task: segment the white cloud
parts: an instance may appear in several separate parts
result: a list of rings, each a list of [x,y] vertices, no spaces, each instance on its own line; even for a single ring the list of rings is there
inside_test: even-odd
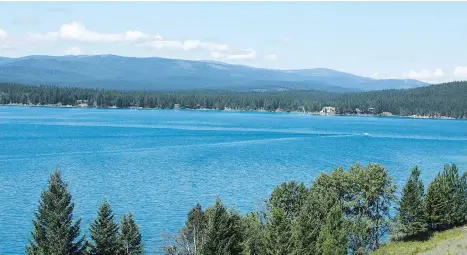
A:
[[[213,58],[223,58],[231,60],[248,60],[255,59],[257,56],[257,54],[255,50],[248,48],[249,49],[244,49],[242,53],[234,54],[218,52],[215,51],[210,53]]]
[[[97,43],[130,43],[138,47],[160,50],[179,50],[188,51],[199,50],[209,52],[215,52],[226,53],[224,54],[228,59],[247,58],[254,58],[256,54],[253,50],[253,56],[249,49],[248,51],[248,56],[239,56],[227,53],[231,51],[230,46],[226,44],[199,40],[168,40],[157,34],[148,34],[135,30],[131,30],[121,33],[103,33],[90,30],[85,27],[82,23],[74,21],[70,23],[61,25],[58,31],[43,33],[28,33],[28,39],[35,42],[50,42],[59,40],[80,42]]]
[[[68,40],[84,42],[105,43],[134,42],[142,40],[157,39],[161,39],[160,35],[149,35],[144,33],[140,31],[129,30],[122,33],[102,33],[89,30],[81,23],[75,21],[68,24],[64,24],[60,26],[59,30],[55,32],[49,32],[41,34],[37,33],[30,33],[29,35],[33,40],[40,41]]]
[[[267,60],[272,61],[276,61],[278,58],[279,57],[275,54],[267,54],[269,55],[264,55],[264,59]]]
[[[454,76],[457,78],[467,78],[467,66],[459,66],[455,68],[454,72]]]
[[[0,39],[4,39],[7,38],[8,34],[8,33],[0,28]]]
[[[83,51],[78,47],[77,46],[73,46],[73,47],[68,48],[65,50],[65,54],[68,55],[83,55]]]
[[[257,53],[254,49],[248,48],[243,50],[229,46],[228,44],[209,41],[205,41],[196,39],[184,40],[167,39],[158,34],[151,34],[136,30],[129,30],[118,33],[112,33],[100,32],[89,29],[83,24],[74,20],[73,22],[63,24],[55,31],[44,32],[42,33],[33,32],[25,34],[12,36],[8,35],[5,31],[0,30],[0,42],[3,48],[8,42],[8,46],[14,45],[15,47],[24,49],[29,48],[38,47],[42,44],[49,44],[55,42],[72,43],[76,45],[80,43],[123,44],[130,46],[134,46],[151,50],[167,50],[190,51],[198,51],[208,53],[213,57],[231,60],[245,60],[257,58]],[[81,54],[82,52],[73,47],[66,50],[65,54]],[[276,60],[277,56],[273,54],[263,56],[265,60]],[[8,37],[7,41],[2,39]],[[287,42],[289,38],[284,38]]]
[[[444,72],[440,69],[439,68],[431,72],[428,70],[424,69],[420,71],[416,71],[412,70],[407,73],[404,73],[402,76],[407,79],[412,79],[419,80],[427,82],[433,82],[438,81],[444,77]]]

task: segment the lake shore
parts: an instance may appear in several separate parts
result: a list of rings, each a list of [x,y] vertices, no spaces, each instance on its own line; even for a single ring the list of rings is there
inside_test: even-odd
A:
[[[25,104],[21,104],[12,103],[8,104],[0,104],[0,106],[8,106],[31,107],[42,107],[65,108],[80,108],[103,109],[127,109],[150,110],[189,110],[212,111],[239,112],[259,112],[280,113],[284,113],[301,114],[319,116],[352,116],[375,117],[399,117],[404,118],[427,119],[448,119],[455,120],[456,118],[444,116],[435,116],[413,115],[407,115],[381,114],[323,114],[319,112],[313,112],[291,111],[270,111],[262,109],[263,110],[248,110],[230,109],[232,108],[224,109],[220,109],[198,108],[200,109],[186,108],[173,109],[167,108],[153,108],[133,107],[123,108],[114,106],[110,107],[94,107],[74,105],[48,104],[43,105]]]

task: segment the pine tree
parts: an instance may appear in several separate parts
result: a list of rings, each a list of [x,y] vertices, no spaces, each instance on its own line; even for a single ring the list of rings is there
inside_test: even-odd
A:
[[[73,213],[74,205],[71,201],[72,197],[68,190],[67,184],[62,179],[60,171],[56,170],[49,178],[49,182],[48,189],[42,192],[37,212],[33,221],[34,230],[32,233],[32,241],[30,238],[27,248],[27,254],[32,255],[79,255],[84,254],[86,247],[85,237],[80,237],[80,219],[73,223]]]
[[[449,224],[452,226],[458,226],[462,225],[465,221],[466,215],[465,207],[466,199],[466,188],[465,179],[459,175],[459,170],[455,164],[446,164],[444,167],[445,184],[449,198],[448,198],[451,202],[451,206],[449,212]]]
[[[322,255],[343,255],[348,254],[348,241],[347,232],[345,224],[344,215],[339,205],[333,207],[327,216],[326,222],[324,226],[321,230],[319,234],[318,241],[321,252]]]
[[[180,229],[178,233],[173,235],[166,233],[162,233],[162,237],[168,245],[164,246],[163,249],[167,254],[180,255],[180,254],[187,255],[192,255],[199,254],[199,251],[204,239],[204,234],[207,223],[205,212],[204,212],[201,207],[199,203],[195,207],[190,210],[188,214],[188,218],[185,223],[185,228]]]
[[[142,237],[138,226],[135,222],[131,213],[127,214],[129,215],[124,215],[120,223],[120,229],[118,235],[118,245],[119,249],[118,254],[121,255],[139,255],[144,254],[144,246],[142,241]]]
[[[254,212],[249,212],[244,219],[245,225],[245,239],[243,243],[243,255],[266,255],[265,240],[265,227],[261,219],[260,213]]]
[[[230,211],[224,206],[220,199],[217,199],[213,207],[209,208],[206,212],[208,219],[206,231],[204,236],[205,240],[201,248],[201,255],[225,255],[230,254],[234,255],[242,253],[243,231],[243,226],[240,215],[236,212]]]
[[[205,214],[202,209],[200,204],[198,203],[188,214],[188,219],[186,223],[186,233],[189,238],[193,240],[193,249],[195,254],[196,254],[200,247],[203,241],[203,236],[206,226],[206,218]]]
[[[451,165],[445,165],[443,172],[437,175],[433,181],[429,186],[427,191],[425,212],[431,229],[436,230],[441,230],[446,229],[463,224],[466,220],[467,214],[466,210],[467,194],[466,196],[467,190],[466,178],[459,176],[457,166],[453,164]]]
[[[306,199],[308,193],[307,189],[303,183],[299,183],[295,181],[291,181],[289,182],[284,182],[279,186],[275,187],[268,201],[267,200],[267,205],[269,208],[276,207],[281,207],[291,220],[297,217]]]
[[[426,231],[426,224],[424,208],[424,187],[423,183],[420,179],[420,171],[418,167],[414,167],[410,176],[402,191],[402,196],[399,204],[397,221],[396,239],[401,238],[411,238],[420,235]]]
[[[95,221],[91,225],[89,230],[91,238],[94,242],[90,244],[91,249],[90,250],[90,255],[113,255],[117,253],[118,248],[117,241],[118,229],[118,225],[114,223],[114,215],[112,212],[110,204],[105,200],[99,207],[98,215]]]
[[[285,211],[282,207],[273,207],[267,217],[267,224],[266,222],[267,230],[266,238],[267,242],[267,254],[274,255],[288,255],[292,249],[293,244],[292,233],[292,226],[289,220]]]
[[[442,184],[441,177],[439,173],[434,179],[428,186],[427,191],[425,202],[425,216],[429,225],[430,229],[435,230],[439,230],[443,228],[446,221],[446,217],[448,209],[445,200],[445,194],[443,194]]]

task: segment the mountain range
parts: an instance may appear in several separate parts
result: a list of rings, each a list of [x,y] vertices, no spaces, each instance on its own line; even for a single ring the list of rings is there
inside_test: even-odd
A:
[[[31,56],[16,58],[0,58],[0,82],[14,82],[26,84],[46,84],[56,86],[71,86],[89,88],[97,88],[127,90],[179,90],[202,89],[220,89],[240,91],[269,91],[294,90],[319,90],[331,92],[364,91],[421,87],[429,84],[420,81],[408,79],[374,79],[323,68],[295,70],[277,70],[229,64],[215,61],[198,61],[162,58],[155,57],[147,58],[126,57],[113,55],[95,55],[91,56]]]

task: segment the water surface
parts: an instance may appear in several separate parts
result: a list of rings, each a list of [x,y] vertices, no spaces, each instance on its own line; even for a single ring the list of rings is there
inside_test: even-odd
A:
[[[376,162],[384,165],[399,185],[404,182],[414,165],[420,165],[425,182],[433,178],[445,163],[457,163],[463,171],[467,166],[467,121],[380,117],[332,116],[314,116],[297,114],[196,111],[21,107],[0,107],[0,254],[24,254],[24,247],[32,229],[31,221],[42,189],[46,188],[48,175],[56,168],[60,168],[71,190],[75,204],[75,217],[81,217],[84,234],[95,216],[99,203],[105,198],[110,201],[118,219],[130,210],[141,227],[148,254],[160,254],[160,231],[174,231],[183,225],[188,210],[198,202],[204,207],[211,205],[218,195],[226,204],[235,206],[242,212],[261,208],[262,202],[276,185],[289,180],[303,181],[308,185],[320,171],[328,171],[341,165],[347,167],[357,161],[363,163]]]

